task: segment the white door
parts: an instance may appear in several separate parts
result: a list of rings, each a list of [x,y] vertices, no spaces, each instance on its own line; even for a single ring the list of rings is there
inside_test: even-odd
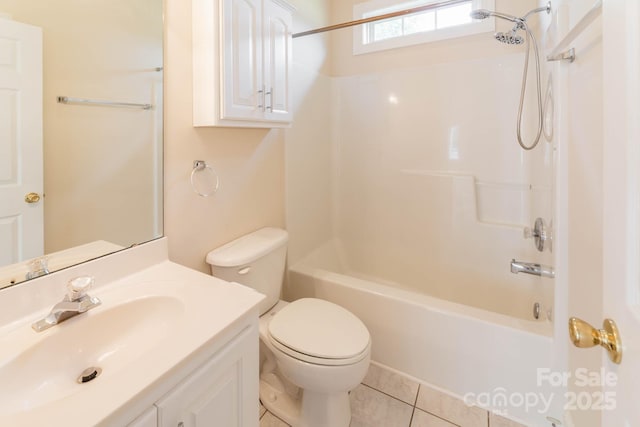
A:
[[[567,66],[571,109],[575,110],[571,132],[573,139],[568,155],[570,165],[577,165],[578,173],[569,173],[570,189],[569,199],[574,198],[576,209],[569,216],[569,275],[568,316],[578,316],[598,329],[603,329],[603,319],[612,319],[617,325],[622,343],[622,359],[620,364],[612,363],[605,348],[599,347],[575,349],[567,340],[569,387],[565,403],[574,427],[640,427],[640,3],[636,0],[611,0],[603,2],[600,34],[584,35],[576,41],[576,62]],[[597,20],[584,34],[599,30]],[[560,319],[564,327],[566,319]]]
[[[631,427],[640,426],[640,3],[636,0],[603,1],[604,126],[603,179],[604,198],[603,224],[603,317],[613,319],[619,328],[623,346],[622,362],[618,365],[611,363],[608,357],[603,357],[603,367],[612,381],[604,381],[604,390],[615,404],[615,408],[602,408],[602,426],[621,427]]]
[[[0,18],[0,265],[6,265],[42,255],[44,250],[43,227],[43,184],[42,119],[42,33],[40,28]],[[28,193],[36,193],[29,204],[25,198]]]

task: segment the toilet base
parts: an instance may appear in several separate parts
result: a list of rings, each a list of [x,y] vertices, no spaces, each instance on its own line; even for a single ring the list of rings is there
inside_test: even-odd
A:
[[[279,376],[272,372],[261,374],[260,378],[259,393],[260,400],[265,408],[270,412],[291,426],[295,427],[299,426],[301,404],[299,398],[287,392],[287,388]]]
[[[287,391],[287,386],[277,374],[272,372],[261,375],[260,384],[260,400],[267,410],[293,427],[348,427],[351,419],[351,412],[348,392],[342,392],[329,394],[304,390],[296,396]]]

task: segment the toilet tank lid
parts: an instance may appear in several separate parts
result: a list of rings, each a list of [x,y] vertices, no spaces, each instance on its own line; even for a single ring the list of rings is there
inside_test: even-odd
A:
[[[232,267],[244,265],[254,261],[285,244],[288,239],[288,235],[287,231],[277,228],[266,227],[243,236],[209,252],[206,258],[207,263],[213,266],[222,267]]]

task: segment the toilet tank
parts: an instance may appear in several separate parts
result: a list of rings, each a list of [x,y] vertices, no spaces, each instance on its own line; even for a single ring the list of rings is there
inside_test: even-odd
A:
[[[254,289],[268,297],[259,305],[260,315],[264,314],[279,301],[284,277],[288,235],[287,231],[276,228],[263,228],[254,232],[241,237],[209,252],[206,258],[207,263],[211,266],[212,275],[227,281],[239,283]]]

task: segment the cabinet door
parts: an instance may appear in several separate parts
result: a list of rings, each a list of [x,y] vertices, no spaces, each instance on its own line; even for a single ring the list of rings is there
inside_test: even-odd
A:
[[[256,120],[263,118],[264,98],[262,43],[262,13],[261,0],[221,0],[223,9],[222,59],[221,106],[221,120]]]
[[[137,418],[127,425],[127,427],[157,427],[158,423],[157,418],[157,407],[153,406],[148,409],[139,416]]]
[[[244,331],[158,402],[158,427],[175,427],[181,425],[185,427],[258,427],[258,337],[257,324]]]
[[[264,75],[266,91],[266,106],[265,119],[272,121],[291,121],[292,116],[290,84],[292,65],[292,12],[273,0],[264,0],[264,56],[265,70]]]

